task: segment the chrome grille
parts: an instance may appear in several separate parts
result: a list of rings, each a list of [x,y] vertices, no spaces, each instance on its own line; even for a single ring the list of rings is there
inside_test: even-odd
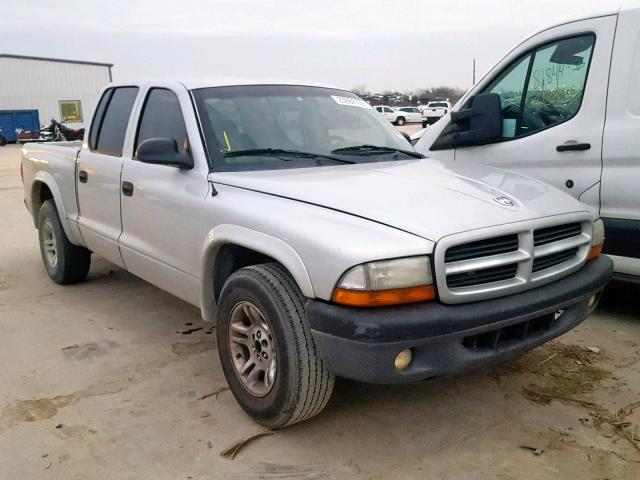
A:
[[[582,214],[564,216],[564,221],[555,218],[527,222],[527,228],[514,224],[446,237],[438,243],[434,257],[440,299],[446,303],[459,303],[493,298],[514,293],[547,283],[567,275],[578,269],[585,262],[591,241],[592,225],[591,219]]]

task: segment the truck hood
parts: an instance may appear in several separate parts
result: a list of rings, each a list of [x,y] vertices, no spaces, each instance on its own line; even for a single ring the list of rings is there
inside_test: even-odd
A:
[[[447,235],[475,229],[579,211],[588,211],[587,207],[568,195],[539,181],[510,172],[473,163],[447,162],[426,158],[399,161],[262,171],[238,172],[216,172],[210,174],[209,180],[213,182],[283,197],[332,209],[374,221],[435,241]]]

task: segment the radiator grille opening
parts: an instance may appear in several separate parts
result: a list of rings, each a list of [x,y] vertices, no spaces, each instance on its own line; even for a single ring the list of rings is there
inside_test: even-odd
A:
[[[572,249],[560,252],[543,257],[535,258],[533,264],[532,271],[535,272],[549,268],[574,258],[578,252],[578,247]]]
[[[472,271],[448,275],[447,278],[447,284],[449,288],[457,288],[490,283],[513,278],[517,271],[517,263],[507,265]]]
[[[539,246],[576,236],[581,234],[582,228],[580,223],[574,223],[570,224],[560,225],[539,229],[534,231],[534,245]]]
[[[476,258],[489,256],[516,251],[518,248],[518,234],[511,234],[502,236],[490,238],[454,246],[448,249],[445,254],[445,262],[448,263]]]

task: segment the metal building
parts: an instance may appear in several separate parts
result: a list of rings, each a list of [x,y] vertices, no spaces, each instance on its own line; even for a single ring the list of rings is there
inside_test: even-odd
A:
[[[23,128],[27,126],[17,124],[29,118],[39,118],[39,124],[48,124],[52,118],[65,123],[71,128],[87,127],[94,109],[99,99],[99,93],[102,87],[112,80],[112,64],[74,60],[4,54],[0,54],[0,121],[5,137],[12,139],[15,128]]]

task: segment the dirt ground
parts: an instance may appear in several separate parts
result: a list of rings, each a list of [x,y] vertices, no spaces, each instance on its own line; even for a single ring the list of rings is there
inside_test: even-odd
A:
[[[219,454],[239,440],[260,430],[241,410],[227,390],[217,356],[213,326],[202,322],[197,309],[95,257],[87,283],[63,288],[48,280],[40,261],[36,232],[22,202],[18,147],[0,147],[0,323],[3,332],[0,353],[0,479],[352,479],[640,479],[640,407],[633,411],[633,403],[640,401],[640,288],[616,285],[609,288],[598,311],[576,330],[510,363],[457,376],[445,377],[406,386],[375,386],[340,380],[325,412],[313,420],[255,440],[240,451],[234,461]]]

